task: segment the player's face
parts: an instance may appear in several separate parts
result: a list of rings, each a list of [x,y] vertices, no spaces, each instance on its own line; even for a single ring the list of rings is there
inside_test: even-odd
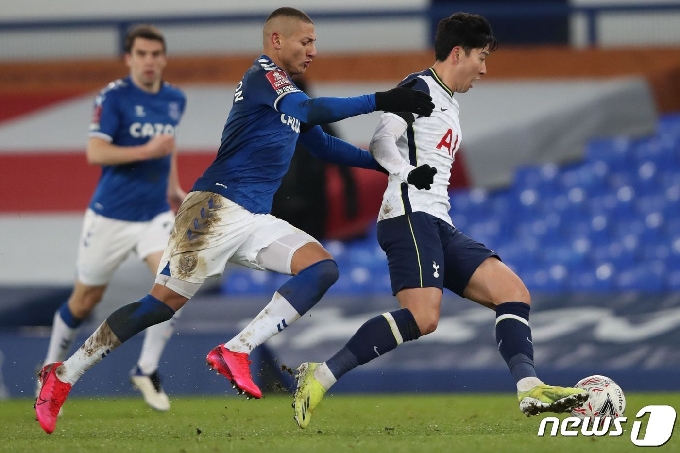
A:
[[[453,91],[463,93],[468,91],[476,80],[480,80],[482,75],[486,74],[486,59],[489,54],[488,48],[478,48],[472,49],[467,55],[462,48],[459,51],[459,65],[457,73],[457,86]]]
[[[134,41],[130,53],[126,54],[126,64],[130,69],[130,73],[135,84],[142,89],[146,91],[155,92],[159,90],[163,70],[167,63],[166,56],[161,42],[137,37]]]
[[[316,37],[313,24],[296,21],[295,25],[287,36],[282,37],[280,55],[280,66],[291,76],[304,74],[311,62],[317,54],[315,45]]]

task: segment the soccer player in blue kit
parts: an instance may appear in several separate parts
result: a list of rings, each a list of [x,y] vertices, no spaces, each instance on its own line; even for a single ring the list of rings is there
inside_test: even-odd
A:
[[[292,275],[278,290],[264,309],[235,337],[211,350],[207,356],[207,364],[231,381],[238,391],[254,398],[263,396],[250,374],[248,355],[253,349],[291,324],[315,305],[338,278],[338,268],[332,256],[313,237],[270,214],[272,199],[288,166],[298,139],[319,157],[330,162],[367,168],[379,167],[370,153],[324,133],[319,125],[374,111],[412,112],[425,117],[432,112],[433,105],[429,95],[406,87],[398,87],[389,91],[346,98],[310,98],[296,87],[290,77],[303,74],[316,55],[314,24],[306,14],[294,8],[285,7],[272,11],[263,27],[263,55],[256,59],[235,90],[234,103],[224,127],[220,148],[214,162],[197,181],[180,208],[153,287],[148,295],[138,301],[124,306],[109,316],[75,353],[65,361],[48,364],[40,372],[42,387],[35,406],[37,419],[48,434],[54,430],[58,413],[73,385],[88,370],[121,344],[147,327],[166,321],[192,297],[208,277],[220,275],[227,262]]]
[[[520,410],[528,416],[544,412],[568,412],[586,400],[588,393],[581,389],[546,385],[538,378],[534,367],[531,331],[529,324],[530,294],[520,278],[502,262],[496,253],[460,232],[453,224],[449,212],[448,184],[455,153],[460,147],[462,134],[459,119],[459,107],[453,93],[466,93],[486,71],[486,57],[498,46],[490,25],[482,16],[458,13],[439,21],[434,44],[436,61],[431,68],[408,76],[401,84],[413,84],[414,89],[429,93],[435,104],[435,111],[428,118],[407,113],[383,114],[371,141],[370,149],[376,159],[390,174],[378,219],[377,234],[380,245],[387,255],[392,289],[401,309],[379,315],[365,322],[343,348],[324,363],[305,362],[297,369],[297,386],[293,404],[295,420],[300,428],[307,427],[314,411],[330,387],[347,372],[393,350],[401,344],[434,332],[439,320],[443,288],[494,310],[496,315],[495,325],[498,348],[516,382]]]
[[[96,99],[87,148],[88,163],[102,167],[101,177],[85,215],[77,261],[77,277],[70,297],[55,313],[48,352],[43,364],[64,361],[80,326],[101,299],[115,271],[133,250],[155,274],[170,235],[174,214],[171,208],[177,209],[187,194],[180,187],[176,163],[175,133],[185,108],[186,98],[182,91],[162,80],[163,71],[167,63],[165,38],[157,28],[150,25],[139,25],[130,29],[125,38],[125,61],[130,70],[129,76],[112,82],[100,92]],[[170,408],[169,398],[160,385],[157,369],[160,357],[173,331],[174,318],[147,329],[138,363],[130,374],[133,385],[142,392],[146,402],[156,410],[165,411]]]

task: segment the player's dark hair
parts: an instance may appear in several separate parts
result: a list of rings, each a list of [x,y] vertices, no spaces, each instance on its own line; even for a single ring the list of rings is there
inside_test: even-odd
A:
[[[282,7],[273,11],[266,19],[265,23],[275,18],[280,17],[287,17],[296,19],[306,23],[313,24],[313,22],[309,16],[302,11],[291,7]]]
[[[141,38],[160,42],[163,46],[163,52],[166,53],[166,44],[164,36],[158,28],[149,24],[140,24],[134,26],[129,29],[125,37],[124,46],[125,53],[131,53],[134,42],[136,38]]]
[[[466,54],[469,54],[470,50],[478,48],[488,48],[489,52],[496,50],[499,44],[493,34],[490,23],[483,16],[460,12],[441,20],[438,24],[434,42],[435,58],[439,61],[444,61],[449,55],[454,47],[459,46],[463,48]]]

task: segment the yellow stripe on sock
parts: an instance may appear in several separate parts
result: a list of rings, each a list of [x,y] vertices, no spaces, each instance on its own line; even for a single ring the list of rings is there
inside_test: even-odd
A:
[[[403,338],[395,321],[392,315],[388,312],[389,313],[384,313],[383,316],[387,321],[396,340],[398,345],[403,343]]]
[[[496,318],[495,324],[497,325],[499,322],[505,319],[514,319],[523,323],[528,326],[529,325],[528,320],[525,319],[519,316],[512,314],[505,314]]]

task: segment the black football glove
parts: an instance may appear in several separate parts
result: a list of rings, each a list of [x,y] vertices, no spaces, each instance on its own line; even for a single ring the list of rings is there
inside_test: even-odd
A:
[[[415,78],[406,84],[384,92],[375,92],[376,110],[391,112],[408,112],[415,113],[421,116],[429,116],[434,109],[434,105],[430,96],[422,91],[412,89],[417,80]]]
[[[426,164],[424,164],[414,169],[408,174],[407,178],[407,182],[415,187],[420,190],[424,189],[429,191],[433,182],[434,176],[437,172],[437,169]]]

